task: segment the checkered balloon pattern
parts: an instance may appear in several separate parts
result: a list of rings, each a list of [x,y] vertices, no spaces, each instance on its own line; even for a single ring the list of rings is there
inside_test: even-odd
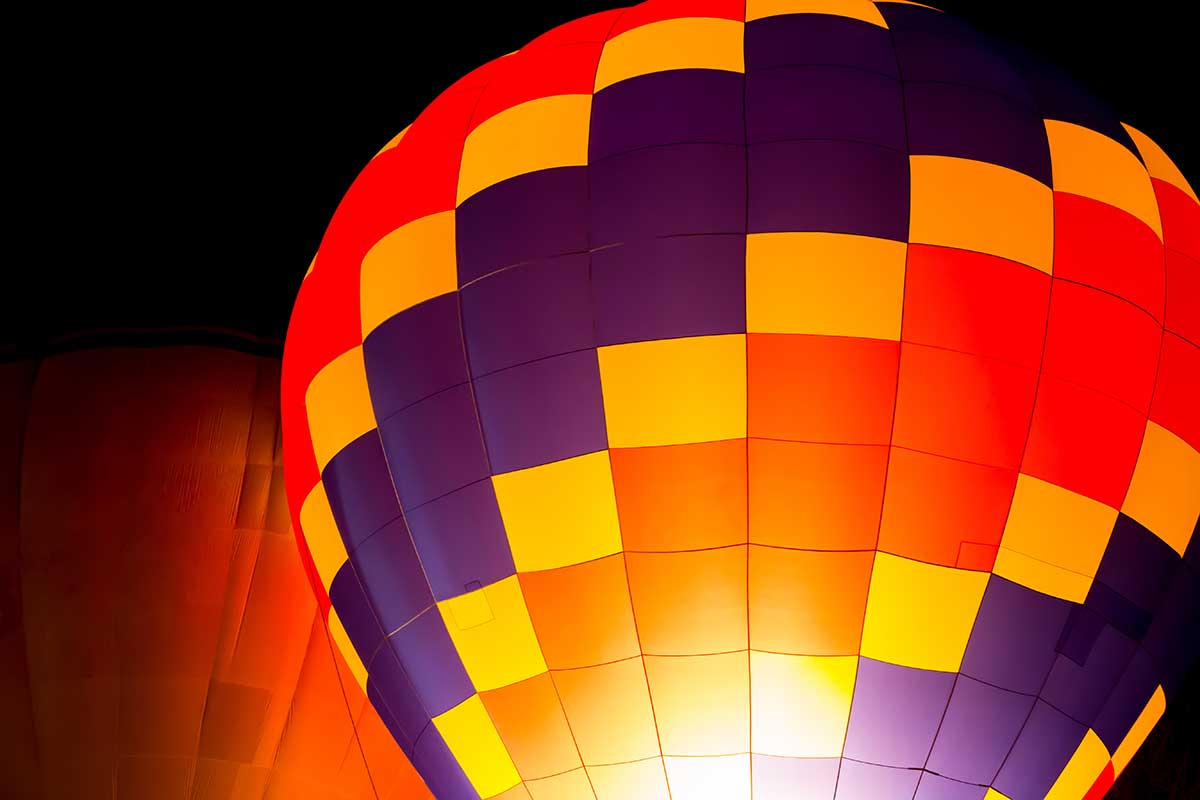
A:
[[[660,0],[567,23],[456,82],[367,165],[339,207],[299,293],[285,350],[283,402],[288,497],[331,636],[371,702],[435,795],[444,800],[777,800],[1013,800],[1101,798],[1177,694],[1200,647],[1200,202],[1166,153],[1055,67],[924,5],[862,0]]]

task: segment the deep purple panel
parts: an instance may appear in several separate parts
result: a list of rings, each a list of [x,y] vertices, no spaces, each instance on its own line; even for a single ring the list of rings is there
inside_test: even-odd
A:
[[[1157,670],[1150,656],[1143,649],[1138,648],[1091,726],[1110,752],[1114,752],[1139,716],[1160,682]]]
[[[998,791],[1015,800],[1022,798],[1042,798],[1054,783],[1084,736],[1086,728],[1043,702],[1038,701],[993,785]]]
[[[909,211],[909,176],[908,157],[902,153],[875,145],[838,141],[803,141],[749,145],[749,229],[751,233],[777,231],[822,231],[864,235],[903,241],[907,239]]]
[[[752,756],[754,800],[792,800],[797,797],[827,800],[833,798],[837,779],[840,758],[789,758],[756,754]]]
[[[671,237],[636,241],[603,249],[592,255],[592,278],[596,311],[596,337],[600,345],[668,338],[745,332],[745,236],[727,235]]]
[[[1106,623],[1100,615],[1085,606],[1075,604],[1072,608],[1056,646],[1056,651],[1079,665],[1085,664],[1090,653]]]
[[[460,286],[498,269],[522,262],[574,252],[585,252],[588,248],[588,167],[578,166],[548,169],[517,176],[482,190],[462,203],[455,213],[458,278]]]
[[[740,145],[706,144],[678,144],[640,150],[604,159],[590,166],[592,248],[658,236],[704,233],[740,233],[745,231],[745,148]]]
[[[1016,739],[1034,703],[1034,698],[982,683],[964,675],[958,678],[927,764],[929,770],[957,780],[986,785],[990,784]]]
[[[381,648],[368,667],[367,695],[373,706],[379,713],[382,720],[407,756],[411,759],[415,742],[432,718],[424,708],[411,682],[405,673],[395,653],[389,648]]]
[[[489,471],[471,386],[464,384],[431,396],[381,421],[379,431],[396,491],[405,510],[410,510],[488,475]]]
[[[895,768],[843,758],[837,785],[836,800],[905,800],[912,797],[915,791],[921,774],[920,770]]]
[[[834,15],[814,14],[791,14],[768,17],[748,22],[745,27],[744,54],[747,72],[768,68],[799,65],[845,65],[894,76],[898,73],[889,31],[867,22]]]
[[[1138,606],[1097,579],[1091,584],[1086,601],[1086,606],[1116,628],[1132,638],[1140,641],[1145,635],[1149,627],[1152,616],[1150,612]]]
[[[894,3],[884,0],[880,0],[876,3],[890,30],[899,31],[916,31],[938,34],[962,39],[983,38],[977,30],[964,20],[932,8],[908,4],[904,2]]]
[[[368,538],[351,556],[359,577],[385,631],[392,631],[406,623],[434,602],[404,518],[400,516]]]
[[[1096,575],[1096,579],[1143,610],[1152,613],[1157,607],[1160,598],[1181,561],[1179,555],[1165,542],[1139,523],[1122,513],[1118,517]]]
[[[384,419],[408,405],[444,389],[466,382],[468,377],[459,317],[458,298],[454,292],[423,302],[392,317],[369,334],[363,342],[363,353],[372,405],[378,419]]]
[[[1200,515],[1193,527],[1193,532],[1184,553],[1184,561],[1195,571],[1200,575]]]
[[[701,142],[740,144],[744,143],[743,74],[721,70],[694,69],[677,69],[637,76],[604,88],[593,96],[589,140],[589,164],[607,156],[640,148],[674,143]]]
[[[461,703],[474,693],[474,688],[453,645],[438,608],[431,608],[389,637],[388,643],[410,681],[425,710],[434,718]]]
[[[411,511],[406,515],[421,562],[435,597],[438,601],[462,594],[474,583],[489,584],[516,573],[491,481],[484,479]]]
[[[455,758],[446,745],[440,733],[434,725],[429,725],[418,740],[412,762],[434,796],[439,800],[480,800],[480,796],[471,785]]]
[[[598,451],[608,447],[596,350],[590,349],[524,364],[477,379],[475,383],[478,407],[493,473],[498,474]]]
[[[1052,668],[1040,695],[1046,701],[1084,725],[1090,726],[1132,657],[1136,646],[1135,642],[1111,626],[1105,624],[1082,667],[1065,656],[1059,656]]]
[[[909,150],[912,155],[936,155],[966,158],[1000,165],[1026,174],[1049,186],[1051,182],[1051,166],[1049,148],[1043,120],[1032,107],[994,93],[952,84],[913,82],[904,84]]]
[[[961,673],[1007,689],[1032,695],[1037,693],[1056,656],[1056,646],[1072,605],[1067,601],[1045,595],[994,575],[989,580],[965,653]]]
[[[921,776],[914,800],[983,800],[987,791],[987,786],[977,785],[957,781],[925,771]]]
[[[905,151],[905,121],[903,99],[900,82],[894,78],[853,68],[821,66],[803,66],[782,68],[750,73],[746,80],[747,137],[751,143],[798,139],[837,139],[868,142]]]
[[[595,346],[588,254],[574,254],[515,266],[479,280],[461,290],[463,324],[469,350],[471,373],[477,376],[536,359]]]
[[[859,665],[843,755],[858,760],[901,767],[922,767],[925,763],[951,692],[955,677],[953,673],[936,672],[900,666],[860,656]]]
[[[350,640],[363,663],[369,663],[373,655],[384,638],[384,633],[374,612],[362,588],[352,564],[346,562],[337,572],[329,587],[330,600]]]
[[[323,471],[322,479],[336,524],[348,551],[352,552],[363,541],[381,527],[400,515],[400,509],[377,430],[371,430],[349,444],[336,454]]]
[[[1166,696],[1171,700],[1187,678],[1189,671],[1200,658],[1200,580],[1188,565],[1181,565],[1177,570],[1159,604],[1143,645],[1158,667]]]

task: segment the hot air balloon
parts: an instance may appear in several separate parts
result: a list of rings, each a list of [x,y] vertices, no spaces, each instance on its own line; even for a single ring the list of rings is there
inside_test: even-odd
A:
[[[289,507],[330,633],[373,705],[436,797],[446,800],[821,799],[1014,800],[1101,797],[1158,720],[1197,656],[1200,552],[1200,202],[1163,150],[1054,67],[925,5],[861,0],[656,0],[561,26],[457,81],[367,165],[338,208],[296,300],[282,367],[284,458]]]

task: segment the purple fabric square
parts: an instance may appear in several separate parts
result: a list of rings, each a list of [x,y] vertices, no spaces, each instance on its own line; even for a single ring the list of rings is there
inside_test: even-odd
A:
[[[322,473],[322,479],[334,518],[348,552],[353,552],[356,547],[374,532],[401,514],[400,509],[378,432],[372,429],[349,444],[333,457]]]
[[[1084,735],[1086,728],[1043,702],[1038,701],[1015,744],[993,784],[998,791],[1011,798],[1040,798],[1045,796],[1078,746]]]
[[[763,755],[755,753],[752,757],[754,800],[791,800],[798,797],[807,798],[832,798],[836,787],[840,758],[791,758]]]
[[[947,29],[945,19],[930,20],[934,25],[915,25],[891,30],[902,79],[906,81],[932,81],[958,84],[1001,94],[1033,108],[1033,100],[1022,75],[993,46],[990,39],[964,26]],[[895,13],[884,12],[890,21]],[[934,11],[942,18],[947,16]]]
[[[395,739],[408,757],[412,758],[416,740],[430,722],[430,716],[423,706],[394,652],[389,648],[381,648],[369,665],[367,690],[368,698]]]
[[[1083,666],[1063,656],[1059,657],[1052,668],[1040,695],[1044,700],[1081,723],[1090,726],[1132,657],[1137,644],[1111,626],[1105,625]]]
[[[398,659],[425,711],[435,717],[456,706],[474,694],[474,688],[455,649],[439,610],[432,607],[389,637],[388,642],[390,649]]]
[[[1158,666],[1164,691],[1168,699],[1173,699],[1200,657],[1200,580],[1190,567],[1181,564],[1160,601],[1149,630],[1142,645]]]
[[[897,65],[888,30],[867,22],[833,15],[813,14],[788,14],[768,17],[748,22],[745,27],[744,55],[747,72],[778,67],[810,64],[843,65],[893,76],[897,76]]]
[[[744,143],[743,75],[733,72],[703,69],[677,69],[637,76],[612,85],[595,94],[592,103],[589,143],[589,164],[608,156],[641,148],[676,143],[697,143],[702,142],[740,144]]]
[[[749,231],[753,233],[776,231],[820,231],[863,235],[902,241],[907,239],[909,215],[909,162],[904,153],[870,144],[840,141],[801,141],[749,145]]]
[[[1074,605],[1056,646],[1057,651],[1072,661],[1081,666],[1085,663],[1096,641],[1106,624],[1100,615],[1084,606]]]
[[[897,798],[912,798],[921,774],[920,770],[889,767],[871,763],[864,763],[848,758],[843,758],[837,783],[836,800],[879,800]]]
[[[379,429],[396,492],[404,509],[409,510],[490,475],[471,386],[464,384],[444,391],[423,400],[382,421]]]
[[[499,474],[602,450],[608,446],[596,350],[590,349],[524,364],[477,379],[475,383],[476,397],[493,474]]]
[[[363,353],[372,406],[378,419],[384,419],[407,406],[444,389],[466,382],[468,377],[460,324],[457,293],[450,293],[423,302],[392,317],[369,334],[364,341]]]
[[[922,767],[925,763],[948,701],[955,678],[954,674],[905,667],[860,657],[843,756],[857,760],[900,767]]]
[[[1016,739],[1034,703],[1034,698],[994,687],[965,676],[959,676],[926,766],[928,770],[964,782],[987,785],[991,783]]]
[[[463,325],[469,351],[471,373],[478,376],[537,359],[595,346],[589,255],[573,254],[515,266],[481,279],[461,290]]]
[[[412,541],[408,527],[403,517],[399,517],[368,538],[350,557],[369,598],[385,631],[392,631],[408,622],[419,613],[432,605],[434,601]]]
[[[355,650],[364,664],[369,663],[384,638],[384,634],[376,615],[361,585],[353,566],[350,562],[345,562],[337,572],[329,587],[330,600]]]
[[[1156,609],[1160,598],[1181,561],[1179,555],[1165,542],[1139,523],[1122,513],[1118,517],[1095,578],[1139,608],[1151,613]]]
[[[583,166],[548,169],[517,176],[482,190],[462,203],[455,214],[459,286],[463,285],[493,271],[518,263],[574,252],[585,252],[588,248],[588,168]]]
[[[1138,648],[1091,726],[1110,752],[1114,752],[1139,716],[1160,682],[1156,668],[1150,656],[1143,650]]]
[[[745,233],[746,155],[744,146],[721,144],[677,144],[644,149],[611,157],[590,165],[592,248],[639,239],[682,234]]]
[[[1200,573],[1200,516],[1199,516],[1193,528],[1193,532],[1184,553],[1184,560],[1195,572]]]
[[[1142,640],[1149,627],[1152,616],[1150,612],[1138,606],[1099,580],[1094,580],[1089,590],[1086,600],[1086,606],[1116,628],[1136,640]]]
[[[802,66],[781,68],[751,73],[746,78],[747,137],[751,143],[809,139],[834,139],[872,143],[904,152],[906,139],[903,95],[900,82],[893,78],[854,68],[822,66]]]
[[[465,593],[470,583],[489,584],[516,573],[491,480],[484,479],[408,512],[406,516],[420,560],[435,598],[439,601]]]
[[[983,800],[986,794],[987,786],[978,785],[956,781],[928,772],[923,772],[913,800]]]
[[[480,800],[480,796],[473,787],[434,725],[429,725],[417,741],[413,758],[413,764],[434,796],[439,800]]]
[[[599,345],[682,337],[745,332],[745,236],[736,235],[692,236],[641,240],[600,250],[592,255],[592,276],[596,313],[596,336]]]
[[[989,580],[965,653],[961,672],[982,681],[1014,691],[1032,695],[1038,692],[1056,657],[1056,646],[1072,606],[1068,601],[1048,596],[993,575]]]

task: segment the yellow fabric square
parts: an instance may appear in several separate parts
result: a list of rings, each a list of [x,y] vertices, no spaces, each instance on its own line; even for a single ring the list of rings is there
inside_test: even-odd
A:
[[[749,668],[746,651],[714,655],[690,656],[645,656],[645,665],[663,754],[683,756],[714,755],[749,751]]]
[[[328,613],[327,626],[330,637],[343,658],[355,679],[365,694],[368,676],[366,668],[358,655],[342,622],[335,609],[331,606]]]
[[[642,657],[638,657],[588,668],[554,671],[552,675],[584,765],[607,764],[638,760],[660,755],[654,715],[647,686]]]
[[[323,585],[327,590],[338,571],[347,559],[347,552],[331,510],[323,483],[319,481],[302,503],[300,514],[300,524],[306,544]]]
[[[899,665],[939,671],[958,671],[988,579],[987,573],[950,568],[907,559],[881,552],[876,555],[868,597],[861,652],[865,656]]]
[[[313,446],[319,468],[323,469],[340,450],[360,436],[376,427],[374,412],[371,404],[361,345],[340,355],[324,366],[313,379],[306,391],[305,402]]]
[[[1119,776],[1142,745],[1165,712],[1166,707],[1165,696],[1162,687],[1158,686],[1112,756],[1115,774]]]
[[[666,757],[664,761],[673,800],[750,800],[751,766],[749,754],[694,758]]]
[[[423,217],[408,223],[386,235],[369,250],[363,260],[360,273],[360,302],[362,330],[364,338],[380,324],[400,312],[427,300],[457,290],[457,270],[454,211],[450,210]]]
[[[606,42],[599,61],[594,91],[598,92],[606,87],[631,77],[668,70],[698,68],[744,72],[743,43],[744,23],[737,21],[713,18],[688,17],[655,22],[626,31]]]
[[[532,800],[594,800],[595,795],[592,790],[588,775],[582,767],[553,776],[527,781],[526,784]]]
[[[744,334],[735,334],[650,341],[601,347],[598,353],[609,445],[615,448],[688,443],[740,438],[746,436],[746,340]]]
[[[1168,544],[1182,556],[1188,547],[1200,509],[1200,454],[1181,438],[1154,422],[1148,422],[1141,449],[1129,489],[1121,510],[1139,522]]]
[[[1109,762],[1109,754],[1103,743],[1092,729],[1088,729],[1083,739],[1053,785],[1043,800],[1078,800],[1086,795]]]
[[[1020,473],[993,572],[1037,591],[1076,602],[1083,602],[1102,558],[1117,517],[1117,511],[1101,503],[1058,486]]]
[[[1050,188],[1028,176],[1005,167],[967,159],[939,156],[910,156],[911,190],[910,242],[952,247],[1004,257],[1051,274],[1053,247],[1053,193]]]
[[[1156,198],[1150,178],[1145,167],[1132,152],[1114,140],[1086,127],[1056,120],[1045,120],[1045,126],[1050,150],[1054,190],[1079,195],[1103,202],[1126,211],[1146,223],[1162,239],[1162,227]]]
[[[520,572],[543,570],[581,563],[620,552],[622,547],[609,454],[607,450],[495,476],[492,480],[516,568]]]
[[[1129,133],[1145,164],[1147,171],[1151,177],[1167,182],[1179,189],[1196,201],[1200,201],[1192,187],[1177,166],[1155,141],[1139,130],[1127,124],[1122,123],[1123,127]]]
[[[499,735],[478,695],[474,695],[456,706],[431,720],[466,776],[481,797],[489,798],[511,788],[520,782],[520,777]]]
[[[874,3],[869,0],[746,0],[746,21],[779,15],[805,13],[826,14],[856,19],[886,28],[886,22]]]
[[[800,656],[752,651],[750,655],[752,703],[752,752],[775,756],[820,758],[841,756],[846,732],[858,665],[858,656]]]
[[[661,758],[656,757],[638,761],[616,764],[588,767],[588,771],[597,800],[628,800],[633,797],[639,800],[671,800],[667,787],[663,762]]]
[[[546,665],[531,622],[517,576],[513,575],[463,596],[439,602],[439,609],[453,643],[477,691],[485,691],[509,685],[546,671]],[[482,592],[492,613],[492,620],[478,623],[477,599],[469,596]],[[464,628],[458,624],[459,613],[468,623],[477,623]]]
[[[863,236],[818,232],[757,233],[747,236],[746,277],[748,332],[818,334],[899,340],[904,290],[906,243]]]
[[[538,98],[511,107],[482,122],[466,138],[460,167],[457,197],[458,204],[485,188],[515,176],[556,167],[587,165],[591,104],[591,95],[571,94]]]

